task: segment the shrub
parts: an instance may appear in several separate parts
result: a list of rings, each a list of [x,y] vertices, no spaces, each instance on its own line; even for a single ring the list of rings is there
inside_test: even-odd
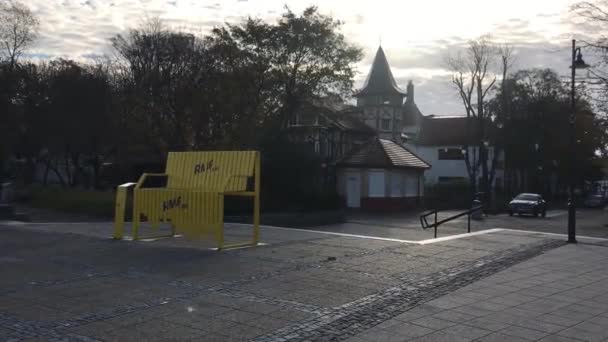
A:
[[[470,186],[468,182],[462,181],[464,182],[457,182],[441,184],[427,185],[425,187],[425,205],[427,208],[438,209],[465,209],[470,207],[472,202]]]
[[[99,191],[65,188],[57,186],[47,186],[33,185],[18,190],[17,196],[17,200],[33,207],[42,208],[72,213],[102,217],[112,217],[114,213],[115,192],[111,191]]]

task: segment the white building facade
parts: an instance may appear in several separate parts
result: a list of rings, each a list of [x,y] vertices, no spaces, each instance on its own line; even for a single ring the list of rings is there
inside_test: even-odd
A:
[[[456,182],[468,182],[470,178],[465,159],[469,153],[471,162],[477,154],[476,141],[470,138],[475,136],[477,122],[464,116],[443,116],[423,115],[415,103],[414,84],[410,81],[407,85],[405,92],[396,84],[384,51],[379,47],[363,88],[355,94],[359,119],[373,129],[380,138],[390,140],[405,147],[432,167],[424,172],[424,184],[429,185]],[[504,178],[503,174],[504,154],[500,153],[495,168],[495,174],[492,186],[502,186]],[[488,169],[492,168],[491,162],[494,156],[494,150],[493,146],[488,146]],[[479,166],[477,172],[479,181],[482,172]]]

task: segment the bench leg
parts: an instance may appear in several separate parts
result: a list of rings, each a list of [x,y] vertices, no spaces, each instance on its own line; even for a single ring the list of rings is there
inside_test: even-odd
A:
[[[117,187],[116,199],[115,210],[114,225],[113,238],[120,241],[123,237],[124,231],[124,224],[125,212],[127,196],[127,187]]]
[[[129,190],[137,184],[132,182],[122,184],[117,187],[115,208],[114,227],[113,238],[119,240],[123,239],[124,233],[125,213],[127,205],[128,195]]]

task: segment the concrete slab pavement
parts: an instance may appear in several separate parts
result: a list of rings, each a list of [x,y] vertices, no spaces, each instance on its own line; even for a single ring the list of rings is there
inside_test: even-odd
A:
[[[378,326],[355,336],[353,341],[374,341],[374,333],[379,336],[406,333],[419,327],[434,330],[412,341],[604,341],[608,339],[608,257],[608,247],[588,244],[578,244],[559,247],[441,297],[427,302],[427,310],[418,314],[410,314],[398,317],[394,324]]]

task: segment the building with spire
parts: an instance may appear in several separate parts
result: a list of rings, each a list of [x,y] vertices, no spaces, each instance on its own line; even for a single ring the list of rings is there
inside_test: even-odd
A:
[[[362,88],[354,94],[357,101],[357,106],[360,110],[359,119],[377,132],[379,137],[386,139],[397,140],[402,129],[403,123],[403,101],[407,94],[397,84],[393,76],[383,49],[379,47],[371,67],[371,69]]]
[[[400,88],[395,80],[383,49],[379,46],[369,73],[362,88],[354,93],[357,107],[350,109],[350,114],[369,127],[375,132],[375,136],[337,162],[338,193],[344,197],[348,207],[371,209],[402,209],[418,205],[424,191],[424,174],[432,166],[401,142],[404,129],[418,122],[420,113],[413,100],[414,89],[411,81],[407,87],[407,92]]]
[[[404,91],[395,80],[384,50],[379,46],[363,87],[354,93],[357,105],[334,104],[331,111],[314,109],[308,112],[308,120],[299,114],[291,127],[294,132],[302,132],[302,121],[315,122],[313,126],[305,124],[306,132],[315,132],[307,137],[318,152],[327,158],[329,164],[336,166],[336,185],[339,194],[343,196],[347,207],[375,209],[399,209],[416,205],[424,193],[424,186],[442,183],[469,182],[469,178],[465,158],[466,153],[476,153],[470,127],[465,116],[423,115],[415,101],[415,87],[410,79]],[[502,170],[500,162],[494,180],[496,187],[502,184]],[[328,135],[322,132],[337,132],[331,140],[327,140]],[[488,158],[493,158],[493,149],[490,145]],[[334,152],[327,155],[323,154],[325,150]]]

